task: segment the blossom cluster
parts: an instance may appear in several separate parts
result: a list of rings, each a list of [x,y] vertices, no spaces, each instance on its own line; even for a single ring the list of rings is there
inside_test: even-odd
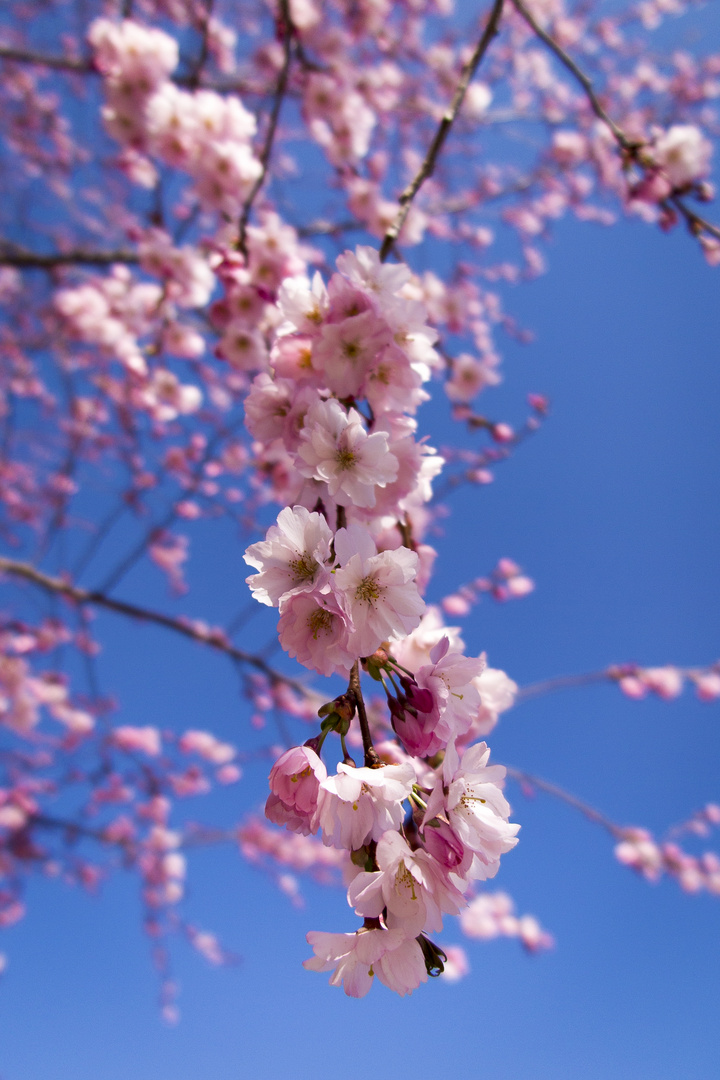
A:
[[[282,510],[263,541],[250,545],[244,558],[257,572],[246,579],[257,601],[279,609],[278,639],[287,653],[318,673],[349,678],[348,691],[319,710],[323,720],[319,737],[283,753],[271,770],[266,817],[302,835],[320,834],[325,845],[347,852],[348,902],[365,922],[352,934],[310,933],[315,955],[305,967],[334,973],[330,980],[355,997],[368,992],[373,975],[402,995],[442,969],[442,953],[425,935],[441,930],[443,915],[460,913],[470,884],[496,875],[501,855],[515,846],[518,827],[509,822],[510,808],[502,793],[503,767],[489,765],[486,744],[469,745],[496,720],[480,689],[486,659],[465,657],[456,631],[446,631],[437,615],[428,619],[421,593],[428,579],[430,551],[418,551],[423,521],[421,510],[443,461],[416,439],[414,413],[426,396],[422,386],[439,362],[423,304],[407,294],[411,275],[403,266],[383,265],[372,248],[342,254],[327,287],[320,279],[287,279],[279,289],[280,324],[269,357],[269,370],[257,374],[246,400],[246,422],[253,436],[286,457],[287,486],[296,501]],[[394,738],[374,747],[360,687],[359,663],[384,688]],[[330,775],[319,753],[330,730],[340,735],[345,756]],[[360,768],[346,752],[345,737],[357,712],[366,761]]]
[[[195,193],[203,206],[232,216],[238,213],[248,193],[263,170],[250,145],[256,130],[255,120],[236,96],[224,97],[210,90],[189,91],[178,88],[169,78],[180,60],[176,39],[158,29],[149,28],[127,18],[119,24],[101,17],[91,24],[88,35],[96,65],[104,77],[107,101],[102,114],[108,132],[127,149],[122,163],[133,181],[152,188],[158,176],[152,158],[192,175]]]

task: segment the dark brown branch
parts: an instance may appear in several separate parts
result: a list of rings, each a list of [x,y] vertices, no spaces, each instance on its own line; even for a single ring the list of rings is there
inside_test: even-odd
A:
[[[400,206],[397,216],[385,235],[380,250],[380,260],[385,261],[390,253],[402,229],[413,201],[423,184],[433,173],[446,139],[460,110],[468,87],[491,42],[498,32],[498,27],[503,10],[504,0],[495,0],[485,29],[471,58],[465,66],[451,103],[443,117],[421,167],[415,177],[402,193],[398,201]]]
[[[188,86],[193,89],[198,87],[203,69],[209,57],[209,26],[213,11],[214,4],[214,0],[206,0],[206,4],[203,13],[200,17],[200,25],[199,30],[201,37],[201,47],[197,58],[188,77]]]
[[[40,254],[9,244],[0,242],[0,265],[12,266],[21,269],[36,269],[51,270],[61,266],[72,265],[84,265],[107,266],[117,263],[136,264],[140,261],[138,254],[129,250],[99,251],[76,249],[62,253]]]
[[[558,799],[578,811],[589,820],[607,830],[616,840],[624,840],[627,830],[613,822],[593,807],[569,793],[560,787],[537,776],[508,766],[506,766],[507,775],[518,782],[523,783],[542,791]]]
[[[687,206],[680,195],[675,195],[671,197],[670,201],[683,217],[689,229],[694,236],[699,237],[703,232],[707,233],[720,240],[720,227],[709,222],[701,216],[696,213]]]
[[[266,675],[274,686],[282,682],[303,695],[308,690],[303,685],[279,673],[260,657],[237,648],[225,639],[221,631],[215,631],[195,626],[190,622],[127,602],[114,599],[101,592],[82,588],[63,579],[47,575],[30,564],[0,557],[0,573],[25,580],[49,593],[62,596],[77,604],[94,606],[142,621],[161,626],[185,637],[208,646],[227,655],[233,660],[252,667]]]
[[[364,753],[364,762],[366,767],[372,767],[382,764],[373,744],[360,683],[359,661],[356,661],[351,670],[348,687],[348,691],[353,697],[356,705],[358,718],[361,730]]]
[[[279,23],[282,28],[284,55],[283,64],[278,77],[266,138],[260,156],[261,172],[252,188],[243,205],[238,228],[237,248],[247,259],[246,232],[248,223],[254,202],[265,182],[267,176],[281,108],[286,92],[292,58],[293,26],[289,6],[289,0],[279,0]]]
[[[66,70],[81,73],[99,74],[98,70],[88,60],[59,56],[45,55],[26,50],[9,47],[0,47],[0,60],[4,59],[18,63],[33,64],[57,70]]]

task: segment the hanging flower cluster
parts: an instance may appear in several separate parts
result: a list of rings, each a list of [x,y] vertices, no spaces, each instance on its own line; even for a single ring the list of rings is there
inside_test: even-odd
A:
[[[515,846],[518,826],[509,823],[510,808],[501,791],[504,768],[489,765],[487,745],[468,746],[486,719],[480,685],[485,659],[464,657],[459,639],[440,624],[428,639],[422,595],[432,549],[419,553],[420,511],[443,461],[415,437],[414,412],[426,396],[421,386],[439,362],[423,304],[409,295],[410,274],[403,266],[383,265],[373,248],[343,254],[326,288],[321,279],[289,279],[280,287],[281,322],[270,357],[270,371],[258,374],[246,401],[246,423],[258,440],[275,442],[286,459],[287,486],[295,504],[283,509],[264,540],[249,547],[244,558],[257,572],[246,579],[258,602],[279,608],[279,638],[284,649],[309,669],[350,679],[347,692],[322,707],[320,735],[284,753],[271,770],[267,817],[301,835],[320,834],[325,845],[348,852],[349,903],[364,921],[357,933],[307,935],[315,954],[305,967],[334,973],[330,981],[354,997],[366,994],[374,976],[402,995],[442,970],[444,953],[425,936],[442,929],[442,915],[460,913],[471,882],[495,876],[501,855]],[[360,687],[359,663],[385,690],[396,742],[374,746]],[[330,731],[340,734],[344,757],[331,776],[319,754]],[[347,752],[345,737],[356,714],[365,752],[364,766],[358,767]]]

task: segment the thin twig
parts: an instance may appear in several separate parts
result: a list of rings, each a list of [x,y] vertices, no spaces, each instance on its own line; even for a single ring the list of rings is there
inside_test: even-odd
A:
[[[32,64],[58,70],[67,70],[82,73],[100,74],[98,70],[88,60],[66,57],[40,54],[21,49],[2,46],[0,50],[0,60],[8,60],[14,62]]]
[[[286,92],[292,58],[293,26],[289,6],[289,0],[279,0],[279,22],[282,27],[284,55],[282,67],[279,74],[265,140],[259,159],[261,166],[261,172],[243,204],[238,230],[237,249],[247,258],[246,233],[248,223],[254,202],[266,180],[281,108]]]
[[[566,676],[561,676],[537,682],[521,688],[515,700],[516,704],[550,693],[573,688],[613,681],[611,676],[607,670],[596,672]]]
[[[537,776],[506,765],[507,775],[518,782],[523,783],[549,794],[577,810],[590,821],[603,827],[616,839],[623,839],[626,834],[626,830],[609,819],[598,810],[556,785]]]
[[[433,173],[445,141],[453,125],[462,105],[468,87],[491,42],[498,32],[498,27],[503,10],[504,0],[495,0],[488,22],[472,56],[463,69],[461,77],[450,105],[443,116],[434,138],[418,172],[411,182],[402,193],[398,200],[400,207],[395,219],[385,235],[380,250],[380,260],[385,261],[390,253],[402,229],[413,201],[423,184]]]
[[[0,557],[0,573],[25,580],[53,595],[62,596],[80,605],[88,605],[101,608],[142,621],[161,626],[190,639],[204,644],[260,671],[268,677],[273,685],[285,684],[304,695],[308,690],[303,685],[279,673],[260,657],[237,648],[225,639],[221,631],[215,631],[195,626],[190,622],[124,601],[111,598],[102,592],[81,588],[64,579],[47,575],[30,564]]]
[[[206,0],[206,4],[202,16],[200,16],[200,26],[199,31],[201,38],[201,47],[197,58],[188,76],[188,86],[192,89],[196,89],[199,85],[203,69],[209,57],[209,26],[213,11],[214,4],[214,0]]]
[[[21,269],[36,269],[51,270],[61,266],[72,265],[88,265],[105,266],[117,263],[128,264],[137,264],[139,260],[138,252],[122,249],[110,251],[96,251],[84,249],[76,249],[62,253],[42,254],[33,252],[6,242],[0,241],[0,265],[12,266]]]
[[[673,195],[670,200],[675,207],[681,214],[684,218],[689,229],[696,237],[705,232],[720,240],[720,227],[709,222],[704,218],[689,208],[684,202],[680,195]]]
[[[512,4],[523,19],[581,85],[596,116],[609,128],[619,145],[629,154],[634,155],[643,144],[628,137],[622,129],[613,121],[601,103],[594,90],[591,80],[577,65],[568,54],[539,24],[521,0],[511,0]]]

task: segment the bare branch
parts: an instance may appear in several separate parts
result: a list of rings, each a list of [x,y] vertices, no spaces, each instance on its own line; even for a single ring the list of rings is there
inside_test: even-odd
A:
[[[616,839],[621,840],[625,838],[626,830],[609,819],[598,810],[564,790],[564,789],[537,776],[506,765],[507,775],[519,783],[528,785],[549,794],[577,810],[589,820],[605,829]]]
[[[12,266],[21,269],[36,269],[51,270],[61,266],[72,265],[84,265],[107,266],[117,263],[136,264],[140,261],[136,252],[124,249],[109,251],[97,251],[82,249],[75,249],[65,252],[46,254],[36,253],[4,241],[0,241],[0,265]]]
[[[614,122],[605,109],[596,94],[590,79],[577,65],[568,54],[537,22],[534,17],[521,0],[511,0],[514,7],[535,33],[546,45],[581,85],[596,116],[607,125],[618,143],[626,152],[634,155],[643,144],[628,137],[622,129]]]
[[[65,70],[82,73],[100,74],[89,60],[75,59],[68,57],[39,54],[26,50],[7,47],[0,47],[0,60],[4,59],[15,62],[38,65],[57,70]]]
[[[689,208],[684,202],[680,195],[673,195],[670,200],[686,221],[687,226],[694,236],[698,236],[705,232],[720,240],[720,227],[709,222],[704,218]]]
[[[293,27],[289,6],[289,0],[279,0],[279,9],[280,15],[278,22],[282,29],[284,54],[283,64],[278,77],[269,123],[264,145],[259,158],[262,170],[244,203],[239,221],[237,247],[247,259],[246,232],[254,201],[266,181],[281,108],[286,92],[292,57]]]
[[[498,27],[503,10],[504,0],[495,0],[487,25],[471,58],[465,66],[451,103],[443,117],[424,160],[417,174],[400,196],[398,201],[400,206],[397,216],[385,235],[380,250],[380,260],[385,261],[390,253],[402,229],[414,199],[424,183],[433,173],[445,141],[461,108],[468,87],[491,42],[498,32]]]
[[[516,698],[516,705],[546,694],[573,688],[599,684],[610,681],[615,681],[608,670],[567,676],[561,676],[537,682],[521,688]]]
[[[260,657],[237,648],[226,639],[222,631],[205,628],[188,621],[130,603],[114,599],[99,591],[83,589],[64,579],[47,575],[30,564],[0,557],[0,573],[25,580],[51,594],[62,596],[76,604],[97,607],[139,620],[161,626],[185,637],[210,647],[229,656],[233,660],[252,667],[266,675],[273,685],[286,684],[300,693],[306,693],[308,689],[298,682],[279,673]]]
[[[201,47],[197,58],[188,77],[188,86],[193,89],[198,87],[203,69],[209,57],[209,26],[212,15],[214,4],[214,0],[206,0],[204,11],[199,17],[200,24],[199,29],[201,40]]]

